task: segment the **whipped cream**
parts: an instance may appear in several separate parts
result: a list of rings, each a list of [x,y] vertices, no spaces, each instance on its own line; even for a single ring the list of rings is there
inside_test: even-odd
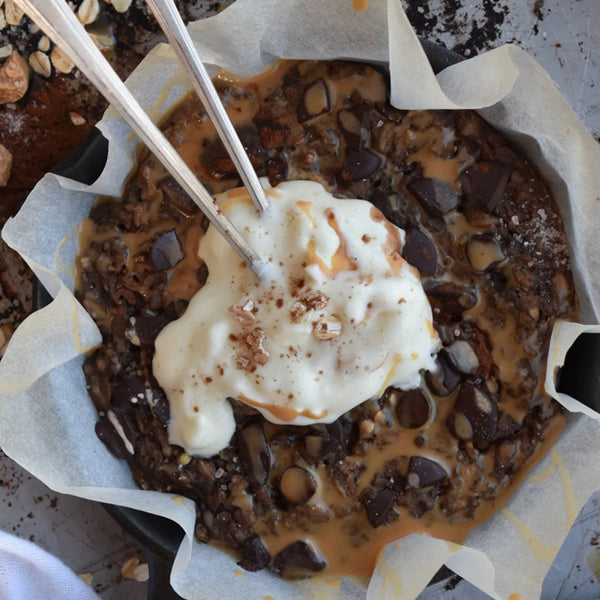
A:
[[[153,372],[170,401],[169,442],[183,446],[190,455],[212,456],[228,445],[235,428],[230,397],[258,409],[270,422],[303,425],[319,422],[327,424],[365,400],[381,395],[389,385],[411,390],[420,384],[420,370],[433,368],[439,341],[432,324],[432,313],[417,271],[400,257],[405,233],[385,219],[380,211],[363,200],[336,199],[318,183],[295,180],[265,190],[272,200],[268,211],[258,213],[244,187],[216,196],[216,201],[267,265],[260,282],[213,227],[200,242],[199,254],[207,264],[209,275],[204,287],[194,296],[183,316],[166,327],[157,338]]]

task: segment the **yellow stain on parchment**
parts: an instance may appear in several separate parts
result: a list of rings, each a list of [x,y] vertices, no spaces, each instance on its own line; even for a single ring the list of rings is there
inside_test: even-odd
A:
[[[236,569],[233,572],[238,578],[243,579],[244,579],[244,575],[241,571]]]
[[[174,496],[172,499],[173,502],[183,505],[184,503],[184,499],[180,496]]]
[[[554,473],[555,469],[557,470],[560,478],[563,492],[566,516],[567,520],[567,531],[571,527],[577,515],[577,505],[572,483],[566,466],[557,449],[554,446],[551,450],[549,463],[543,471],[530,475],[529,480],[534,483],[541,484],[546,483]]]
[[[74,297],[72,302],[73,312],[73,342],[75,347],[78,354],[82,354],[83,352],[79,323],[79,313],[77,303]]]
[[[511,593],[507,599],[508,600],[522,600],[522,598],[521,594],[517,593]]]
[[[586,557],[586,562],[591,571],[595,574],[596,578],[600,577],[600,547],[593,547],[589,554]]]
[[[275,600],[275,598],[271,596],[263,596],[263,600]]]
[[[68,232],[59,243],[55,251],[54,258],[54,267],[57,275],[65,275],[75,279],[75,265],[71,262],[65,260],[62,256],[62,251],[67,242],[79,234],[79,225]]]
[[[452,555],[462,549],[462,545],[453,542],[447,541],[446,543],[448,550]]]
[[[558,550],[558,547],[555,547],[545,544],[539,540],[531,529],[520,519],[516,515],[505,508],[500,511],[507,519],[513,523],[526,544],[534,555],[539,558],[548,562],[552,561]]]
[[[333,577],[325,580],[326,585],[333,588],[338,589],[340,588],[341,582],[341,577]]]
[[[394,596],[401,596],[404,590],[403,585],[399,571],[399,569],[392,567],[388,564],[384,553],[381,553],[376,568],[378,574],[382,580],[382,585],[381,598],[385,597],[388,586],[391,587]]]

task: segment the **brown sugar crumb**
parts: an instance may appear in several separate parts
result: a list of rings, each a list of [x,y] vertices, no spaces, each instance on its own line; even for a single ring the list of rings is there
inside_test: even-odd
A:
[[[372,239],[372,237],[368,234],[363,234],[361,238],[361,239],[365,244],[369,243]]]

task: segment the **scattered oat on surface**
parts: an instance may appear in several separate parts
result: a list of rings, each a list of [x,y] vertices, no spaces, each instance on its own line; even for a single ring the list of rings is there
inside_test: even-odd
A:
[[[50,57],[52,65],[60,72],[65,74],[70,73],[74,66],[70,59],[66,55],[59,46],[54,46],[51,53]]]
[[[6,0],[5,5],[5,18],[8,25],[13,25],[15,26],[19,24],[25,12],[19,8],[14,2],[14,0]]]
[[[29,64],[33,71],[44,77],[50,77],[52,70],[50,59],[46,54],[40,51],[37,51],[32,53],[29,57]]]
[[[121,571],[122,576],[127,579],[132,579],[141,582],[146,582],[149,578],[149,569],[147,563],[141,563],[137,557],[133,557],[125,562],[122,566]]]

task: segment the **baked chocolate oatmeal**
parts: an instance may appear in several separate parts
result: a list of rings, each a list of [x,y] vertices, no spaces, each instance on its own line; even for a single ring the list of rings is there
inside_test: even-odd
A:
[[[273,424],[248,405],[231,398],[236,429],[228,447],[209,459],[190,455],[168,441],[169,404],[152,373],[155,339],[166,324],[182,315],[209,273],[197,250],[208,221],[152,156],[142,149],[137,170],[126,185],[123,198],[100,198],[82,228],[77,296],[102,330],[103,342],[83,364],[89,391],[98,412],[97,435],[117,457],[127,460],[140,487],[192,497],[198,505],[197,538],[235,550],[245,570],[269,568],[288,578],[303,578],[315,572],[370,576],[378,553],[388,542],[417,531],[457,542],[501,505],[562,429],[561,407],[544,394],[543,382],[549,338],[555,318],[575,319],[576,305],[563,226],[555,203],[530,166],[473,111],[400,111],[388,105],[385,73],[364,64],[307,61],[282,63],[253,80],[217,79],[217,86],[257,171],[274,185],[287,180],[314,180],[337,196],[367,199],[406,234],[402,257],[419,271],[442,346],[437,356],[437,370],[423,374],[421,387],[407,392],[388,386],[380,397],[368,399],[332,423],[297,426]],[[163,130],[201,180],[214,194],[237,187],[240,180],[196,97],[188,95],[164,121]]]

